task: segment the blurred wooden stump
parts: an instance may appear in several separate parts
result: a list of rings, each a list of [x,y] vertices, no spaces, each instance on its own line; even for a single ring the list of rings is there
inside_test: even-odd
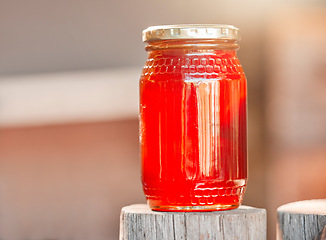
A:
[[[326,240],[326,199],[321,199],[319,200],[311,200],[295,202],[283,205],[277,209],[278,216],[277,229],[277,239],[280,240],[286,239],[291,240]]]
[[[196,239],[201,240],[218,239],[222,240],[237,239],[263,240],[266,239],[266,210],[246,206],[242,206],[237,209],[225,211],[207,212],[159,212],[151,211],[149,207],[145,204],[136,204],[122,208],[120,220],[120,240],[150,240],[178,239],[189,240]]]

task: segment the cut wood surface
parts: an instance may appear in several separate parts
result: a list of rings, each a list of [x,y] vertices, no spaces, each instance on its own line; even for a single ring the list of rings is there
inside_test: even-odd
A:
[[[145,204],[136,204],[122,208],[120,219],[120,240],[208,240],[212,239],[227,240],[262,240],[266,239],[266,210],[262,209],[245,206],[241,206],[237,209],[233,210],[209,212],[163,212],[151,211],[149,207]]]
[[[317,200],[310,200],[295,202],[283,205],[277,209],[278,216],[277,229],[277,239],[280,240],[326,240],[325,233],[322,232],[326,224],[326,199],[321,199]]]

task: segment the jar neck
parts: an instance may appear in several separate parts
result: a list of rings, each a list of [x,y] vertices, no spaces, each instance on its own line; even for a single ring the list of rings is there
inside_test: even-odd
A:
[[[161,40],[155,41],[148,43],[146,47],[145,46],[146,51],[165,50],[200,50],[198,51],[207,50],[218,50],[235,51],[239,49],[239,46],[236,40],[232,40],[214,39],[216,40],[208,39],[186,39],[188,40],[180,39],[176,40]]]

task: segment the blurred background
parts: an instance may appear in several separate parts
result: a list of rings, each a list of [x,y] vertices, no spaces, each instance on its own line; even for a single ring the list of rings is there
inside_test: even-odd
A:
[[[240,28],[242,37],[240,44],[239,56],[248,79],[249,127],[249,181],[244,204],[268,209],[268,239],[275,239],[276,208],[284,203],[300,200],[326,197],[326,2],[319,0],[271,0],[227,1],[205,0],[152,1],[146,0],[133,1],[69,0],[62,1],[38,0],[22,1],[0,0],[0,219],[0,240],[63,240],[67,239],[86,240],[118,239],[120,208],[126,205],[145,202],[141,187],[138,139],[138,79],[147,56],[141,38],[141,31],[150,25],[188,23],[221,23],[232,24]]]

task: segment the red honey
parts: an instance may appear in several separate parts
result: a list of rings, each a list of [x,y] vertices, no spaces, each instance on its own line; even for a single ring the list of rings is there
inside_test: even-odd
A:
[[[236,208],[241,204],[247,181],[247,140],[246,79],[236,54],[237,44],[233,39],[157,39],[149,42],[147,46],[148,56],[140,81],[140,137],[143,189],[148,203],[151,209],[161,211],[210,211],[231,209]]]

